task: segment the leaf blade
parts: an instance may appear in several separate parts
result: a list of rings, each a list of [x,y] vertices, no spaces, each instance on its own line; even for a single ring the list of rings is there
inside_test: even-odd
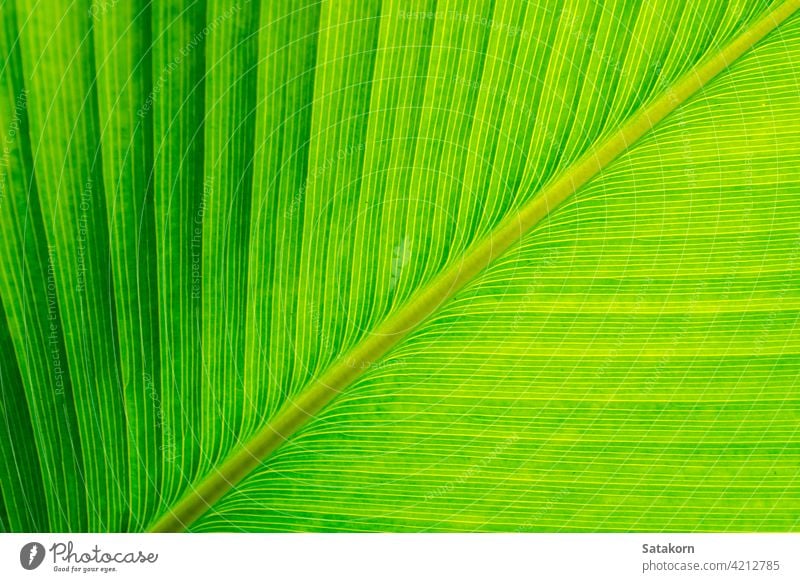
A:
[[[429,317],[435,310],[498,258],[549,213],[550,209],[557,207],[669,114],[786,19],[794,13],[798,6],[797,2],[786,2],[762,18],[738,36],[711,58],[704,61],[684,76],[630,119],[615,133],[592,148],[574,165],[513,216],[503,223],[486,239],[473,247],[461,261],[443,273],[430,285],[419,290],[411,301],[354,347],[344,359],[335,364],[313,382],[291,402],[239,452],[233,455],[168,514],[154,526],[154,531],[168,531],[185,527],[195,519],[259,464],[261,459],[273,452],[289,437],[335,398],[367,368],[376,362],[413,329]]]

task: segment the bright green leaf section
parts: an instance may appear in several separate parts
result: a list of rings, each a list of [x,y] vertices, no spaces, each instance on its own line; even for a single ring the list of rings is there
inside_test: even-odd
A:
[[[686,104],[672,92],[676,82],[713,58],[780,5],[788,15],[798,2],[555,2],[442,0],[151,2],[0,0],[0,378],[4,444],[0,464],[0,528],[14,530],[144,530],[156,523],[215,477],[224,459],[248,457],[250,438],[281,418],[325,375],[356,367],[356,381],[316,418],[299,417],[284,445],[194,524],[197,531],[226,530],[795,530],[798,511],[798,251],[800,19],[789,19],[737,61]],[[359,367],[350,354],[362,354],[382,326],[431,290],[522,209],[645,108],[673,96],[675,111],[536,227],[415,329],[402,329],[390,354]]]
[[[0,321],[4,324],[0,329],[0,386],[2,397],[0,401],[0,410],[4,421],[0,429],[3,441],[9,445],[2,448],[0,460],[5,478],[3,484],[0,517],[0,531],[39,531],[48,529],[48,522],[41,470],[37,462],[36,442],[24,394],[21,390],[22,380],[16,363],[12,341],[8,331],[5,310],[0,302]],[[10,515],[6,506],[11,509]]]
[[[294,341],[298,320],[297,292],[301,246],[296,243],[303,231],[303,197],[309,186],[308,166],[315,81],[314,69],[317,56],[320,15],[320,3],[306,3],[287,14],[282,3],[272,2],[262,5],[261,18],[255,139],[253,187],[248,265],[245,371],[244,383],[248,390],[248,425],[250,432],[268,421],[284,401],[296,367]]]
[[[523,239],[522,243],[440,310],[194,526],[195,531],[229,530],[568,531],[785,531],[797,529],[800,506],[800,334],[800,210],[797,205],[800,180],[800,21],[797,17],[673,115]]]

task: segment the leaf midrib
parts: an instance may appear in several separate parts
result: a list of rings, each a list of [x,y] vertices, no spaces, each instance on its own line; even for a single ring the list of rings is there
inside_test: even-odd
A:
[[[488,237],[472,246],[457,263],[446,270],[421,289],[397,312],[388,318],[349,352],[303,389],[299,395],[285,404],[270,422],[155,522],[150,532],[173,532],[185,529],[319,412],[358,377],[481,272],[516,243],[540,221],[652,129],[657,124],[800,8],[800,0],[786,0],[715,54],[696,66],[631,117],[614,133],[592,147],[514,215],[504,220]]]

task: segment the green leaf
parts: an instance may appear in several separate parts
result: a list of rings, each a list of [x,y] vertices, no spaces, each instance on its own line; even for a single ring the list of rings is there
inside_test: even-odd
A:
[[[146,525],[138,520],[155,512],[158,505],[156,490],[150,483],[161,483],[160,450],[161,437],[158,432],[158,401],[155,387],[161,385],[158,361],[158,331],[155,217],[151,175],[153,167],[152,118],[136,108],[146,99],[150,85],[147,63],[150,57],[149,5],[142,8],[130,2],[115,7],[113,17],[106,17],[97,11],[93,24],[99,116],[101,132],[104,187],[108,217],[110,257],[119,351],[118,355],[126,417],[138,419],[127,423],[129,497],[128,501],[132,522],[128,527],[139,530]]]
[[[160,441],[162,479],[158,494],[162,510],[168,508],[197,476],[200,465],[200,439],[202,387],[201,368],[202,219],[206,190],[203,185],[204,53],[202,49],[206,37],[203,1],[188,2],[181,6],[168,0],[152,2],[152,80],[150,92],[137,111],[142,117],[152,116],[154,152],[152,177],[156,220],[160,385],[154,387]]]
[[[6,441],[1,458],[0,525],[7,530],[118,531],[795,531],[800,523],[800,335],[800,168],[800,18],[798,1],[561,3],[428,1],[306,2],[79,2],[2,2],[0,105],[4,148],[0,168],[0,300],[0,387]]]
[[[19,36],[13,39],[20,49],[25,86],[28,92],[27,113],[30,121],[28,135],[46,242],[51,249],[58,311],[62,319],[66,361],[73,392],[70,404],[74,406],[80,439],[65,440],[55,431],[49,431],[38,440],[61,440],[61,446],[71,448],[64,461],[83,467],[63,472],[67,487],[86,493],[86,508],[67,523],[68,528],[117,531],[126,529],[132,514],[125,505],[129,490],[128,437],[126,409],[117,350],[117,323],[114,312],[106,193],[103,180],[95,78],[93,37],[88,5],[62,2],[46,4],[20,1]],[[13,336],[17,353],[31,349],[25,327]],[[60,515],[58,504],[48,508],[52,518]],[[32,294],[34,285],[44,289],[40,278],[26,291]],[[52,373],[50,363],[43,365],[42,373]],[[20,192],[21,200],[28,200],[25,190]],[[44,267],[41,260],[35,265],[39,271]],[[57,478],[45,482],[46,490]],[[3,288],[4,303],[8,287]]]
[[[3,130],[3,156],[0,162],[0,234],[4,259],[0,264],[3,311],[0,321],[2,350],[0,365],[4,432],[3,463],[2,491],[11,529],[18,531],[84,529],[86,525],[86,507],[80,437],[78,433],[72,383],[68,372],[64,340],[64,323],[58,305],[55,274],[57,262],[56,248],[45,237],[28,136],[28,102],[30,94],[25,85],[16,28],[17,15],[13,5],[4,4],[0,40],[4,57],[0,85],[0,120]]]

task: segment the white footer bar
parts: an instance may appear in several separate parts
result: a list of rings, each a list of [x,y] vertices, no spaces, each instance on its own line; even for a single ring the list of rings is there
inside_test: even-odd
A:
[[[367,582],[384,581],[471,581],[646,580],[661,581],[684,580],[735,580],[800,581],[800,534],[337,534],[0,534],[0,580],[85,580],[132,581],[187,580],[190,575],[202,580],[266,580]]]

